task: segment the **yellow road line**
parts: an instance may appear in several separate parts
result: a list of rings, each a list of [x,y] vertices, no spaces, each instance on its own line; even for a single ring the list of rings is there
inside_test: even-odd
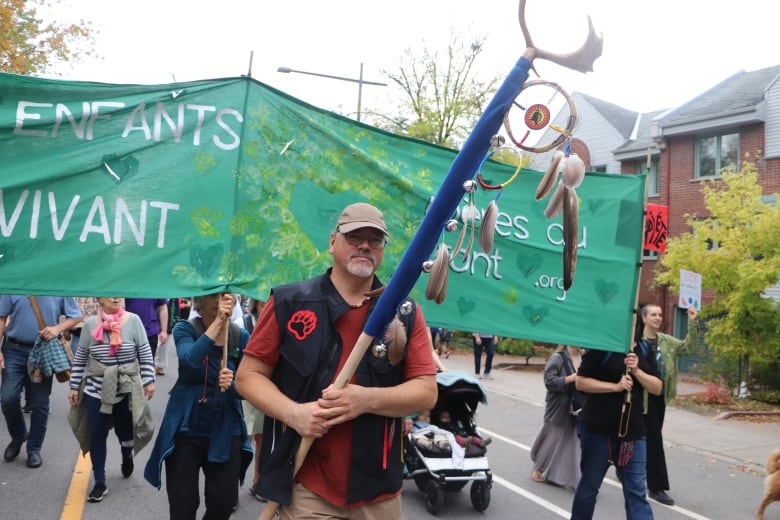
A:
[[[70,485],[65,501],[60,520],[79,520],[82,518],[86,495],[90,477],[90,473],[92,468],[89,454],[83,457],[80,450],[79,450]]]

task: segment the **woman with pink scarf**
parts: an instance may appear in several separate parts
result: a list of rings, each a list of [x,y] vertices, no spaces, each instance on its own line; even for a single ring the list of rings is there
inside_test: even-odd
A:
[[[143,412],[144,399],[151,399],[154,392],[154,367],[152,354],[143,323],[137,315],[122,309],[123,298],[106,297],[97,299],[101,305],[101,311],[84,322],[78,348],[75,354],[69,386],[68,398],[72,406],[80,408],[81,414],[74,409],[68,418],[85,454],[90,453],[93,468],[94,486],[88,497],[88,502],[100,502],[107,493],[105,464],[109,429],[113,426],[121,447],[122,457],[121,471],[124,478],[128,478],[134,470],[133,454],[149,441],[152,433],[144,434],[139,441],[135,417]],[[76,422],[80,416],[87,418],[80,434]]]

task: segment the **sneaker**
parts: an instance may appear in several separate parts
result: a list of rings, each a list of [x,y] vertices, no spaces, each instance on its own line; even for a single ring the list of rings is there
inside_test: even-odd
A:
[[[257,488],[258,484],[253,484],[249,489],[249,493],[257,500],[264,503],[267,502],[267,499],[261,495],[259,493]]]
[[[128,478],[132,475],[134,468],[134,462],[132,456],[128,457],[124,457],[121,466],[121,471],[124,478]]]
[[[157,375],[161,375],[159,376],[165,375],[165,372],[163,368],[158,366],[155,370]]]
[[[107,488],[104,482],[97,482],[89,494],[87,500],[94,503],[102,501],[107,494]]]
[[[31,413],[32,409],[31,404],[29,403],[27,403],[22,407],[23,413]]]
[[[493,377],[491,373],[485,373],[484,375],[483,373],[482,379],[491,380],[493,379]]]

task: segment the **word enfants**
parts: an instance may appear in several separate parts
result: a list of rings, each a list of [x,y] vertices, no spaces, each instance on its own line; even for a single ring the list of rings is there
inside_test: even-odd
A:
[[[134,215],[124,198],[116,198],[113,219],[108,216],[105,202],[102,196],[94,197],[89,207],[86,217],[74,219],[74,214],[84,214],[76,211],[82,199],[79,195],[73,196],[64,212],[58,211],[57,199],[54,192],[48,192],[45,204],[43,200],[43,193],[39,190],[32,191],[32,198],[29,190],[22,191],[9,217],[6,211],[3,190],[0,190],[0,234],[7,239],[12,236],[24,213],[24,223],[29,222],[29,239],[36,239],[45,229],[44,221],[50,219],[52,237],[57,241],[62,241],[70,228],[76,227],[79,234],[79,242],[86,243],[91,235],[95,235],[107,245],[113,244],[118,245],[130,234],[139,247],[143,247],[149,234],[155,239],[156,247],[161,249],[165,246],[166,232],[169,221],[169,214],[180,209],[180,204],[161,201],[141,201]]]
[[[160,102],[148,106],[144,103],[137,104],[127,115],[128,106],[122,101],[83,101],[80,109],[61,103],[46,103],[20,100],[17,104],[14,134],[45,138],[56,138],[67,130],[79,139],[90,141],[103,136],[96,134],[96,126],[101,126],[99,122],[114,118],[125,117],[121,138],[139,134],[147,141],[158,142],[172,138],[175,143],[180,143],[186,132],[192,135],[191,145],[198,146],[207,138],[217,147],[226,151],[236,149],[240,144],[240,128],[244,116],[232,107],[219,109],[215,106],[187,103],[170,105]],[[216,125],[208,123],[212,120]],[[50,129],[44,129],[50,124]]]

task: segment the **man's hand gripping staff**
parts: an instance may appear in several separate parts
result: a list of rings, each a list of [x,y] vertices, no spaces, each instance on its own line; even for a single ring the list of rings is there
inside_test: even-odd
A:
[[[556,54],[536,48],[533,43],[525,21],[525,0],[520,0],[519,5],[519,16],[521,29],[526,41],[525,52],[509,73],[492,99],[454,160],[437,193],[392,277],[380,296],[344,367],[337,376],[331,388],[342,389],[347,385],[365,352],[376,341],[381,341],[388,325],[393,319],[418,279],[450,217],[455,211],[464,193],[464,183],[473,179],[483,158],[490,147],[491,137],[498,133],[506,113],[527,80],[535,58],[545,59],[574,70],[584,72],[593,70],[593,63],[601,54],[603,39],[597,35],[589,18],[589,35],[584,45],[572,54]],[[295,472],[300,468],[314,440],[313,436],[303,438],[296,455]],[[271,520],[279,507],[278,503],[269,500],[259,520]]]

